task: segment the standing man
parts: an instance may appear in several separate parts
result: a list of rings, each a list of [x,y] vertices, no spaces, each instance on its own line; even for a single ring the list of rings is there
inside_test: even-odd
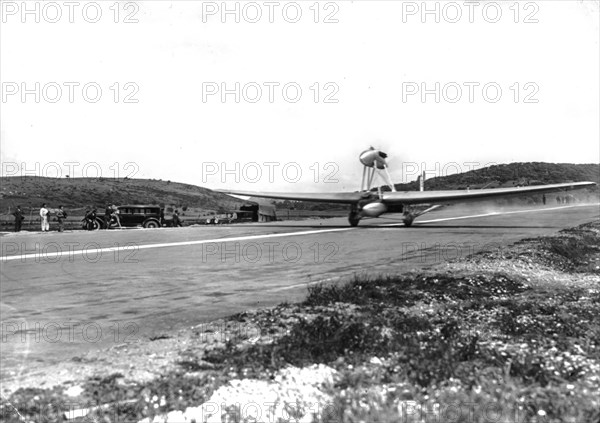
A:
[[[48,222],[49,216],[49,211],[46,207],[46,203],[43,203],[39,213],[41,218],[41,231],[44,232],[49,231],[49,220]]]
[[[89,231],[91,231],[95,229],[95,225],[97,224],[96,219],[97,215],[97,211],[94,207],[91,211],[86,212],[85,219],[88,232]]]
[[[25,218],[21,209],[20,206],[17,206],[15,212],[13,212],[13,216],[15,217],[15,232],[20,232],[22,224],[22,222]]]
[[[119,216],[119,210],[117,206],[113,204],[112,204],[111,208],[112,212],[111,214],[111,218],[114,217],[119,228],[120,229],[122,229]]]
[[[110,229],[111,220],[112,216],[112,209],[110,205],[110,204],[106,206],[105,210],[105,214],[104,218],[107,230]]]
[[[182,227],[182,225],[181,221],[179,217],[178,210],[174,210],[172,217],[172,223],[173,227]]]
[[[60,205],[57,212],[58,228],[59,233],[64,231],[64,221],[67,217],[67,213],[63,210],[63,207],[64,206]]]

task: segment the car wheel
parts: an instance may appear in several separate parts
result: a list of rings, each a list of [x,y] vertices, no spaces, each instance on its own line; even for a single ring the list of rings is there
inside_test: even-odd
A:
[[[143,227],[146,228],[159,228],[160,226],[159,222],[155,220],[149,220],[145,222],[144,221]]]

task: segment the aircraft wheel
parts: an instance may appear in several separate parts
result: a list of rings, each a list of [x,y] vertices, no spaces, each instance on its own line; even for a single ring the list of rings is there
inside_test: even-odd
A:
[[[409,216],[408,216],[403,219],[404,224],[406,227],[410,227],[412,225],[414,218],[415,217]]]
[[[351,226],[351,227],[355,227],[358,226],[360,219],[356,214],[350,214],[348,219]]]

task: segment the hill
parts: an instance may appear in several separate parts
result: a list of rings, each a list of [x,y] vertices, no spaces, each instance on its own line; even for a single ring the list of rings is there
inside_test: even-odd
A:
[[[51,178],[31,176],[0,178],[1,183],[0,196],[1,211],[6,212],[9,208],[14,209],[18,204],[25,210],[29,208],[39,208],[42,203],[46,203],[51,207],[56,207],[61,204],[70,210],[87,208],[92,206],[102,209],[108,204],[158,204],[162,206],[179,208],[185,210],[189,209],[222,212],[239,209],[245,202],[211,190],[193,185],[168,181],[150,179],[84,178]]]
[[[521,163],[501,164],[458,174],[434,177],[425,181],[425,190],[447,190],[471,188],[485,188],[507,187],[519,185],[536,185],[568,182],[589,181],[600,183],[600,164],[581,164],[530,162]],[[414,182],[394,185],[398,191],[419,189],[418,183]]]

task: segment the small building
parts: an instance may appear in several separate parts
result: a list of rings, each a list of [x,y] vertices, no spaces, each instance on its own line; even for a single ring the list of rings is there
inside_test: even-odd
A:
[[[276,207],[263,201],[259,204],[245,205],[239,208],[243,212],[251,212],[251,220],[254,222],[268,222],[277,220],[276,213]]]
[[[265,222],[276,221],[277,219],[275,206],[271,205],[259,205],[258,210],[258,221],[261,222]]]

